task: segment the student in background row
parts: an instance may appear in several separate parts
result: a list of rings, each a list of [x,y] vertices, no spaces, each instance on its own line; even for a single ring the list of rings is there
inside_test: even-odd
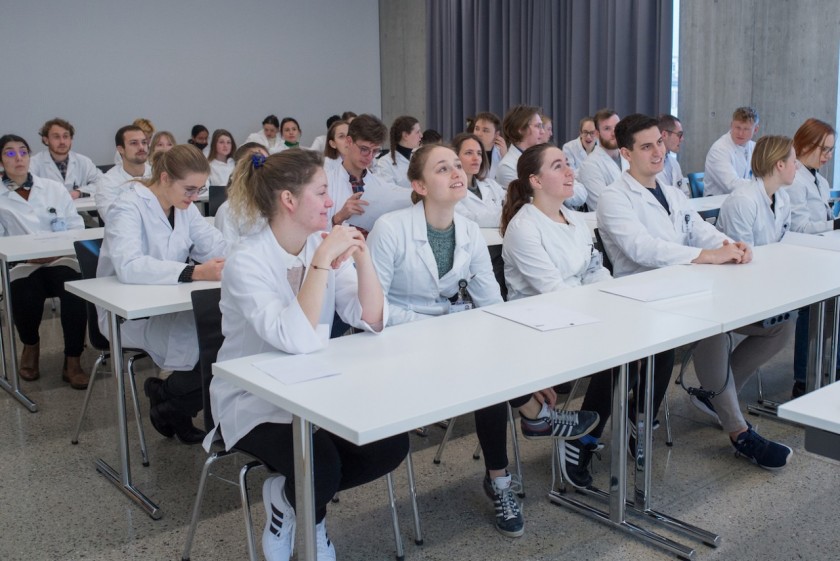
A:
[[[327,141],[327,134],[317,136],[310,147],[309,149],[319,153],[323,153],[326,147]],[[326,128],[328,132],[334,122],[341,121],[341,117],[338,115],[331,115],[326,121]]]
[[[574,171],[576,177],[579,177],[580,166],[586,158],[594,149],[598,143],[598,132],[593,117],[585,116],[580,120],[579,127],[579,136],[565,143],[562,148],[567,158],[569,165]]]
[[[498,116],[490,112],[480,112],[473,117],[471,125],[467,127],[467,132],[473,133],[481,140],[483,149],[489,161],[489,166],[486,177],[495,180],[499,163],[507,152],[508,148],[502,133],[502,123]]]
[[[310,353],[326,347],[335,312],[349,324],[370,333],[380,333],[388,319],[388,308],[362,234],[353,227],[333,226],[328,236],[321,233],[328,228],[327,210],[332,206],[321,156],[308,150],[290,150],[264,158],[259,156],[243,159],[237,165],[229,199],[236,214],[252,226],[262,225],[256,234],[242,241],[230,257],[223,273],[220,308],[223,313],[222,330],[225,337],[217,359],[228,360],[277,349],[292,354]],[[295,532],[295,480],[292,414],[217,377],[210,385],[211,408],[216,426],[222,433],[226,447],[244,450],[263,461],[273,471],[262,487],[267,520],[262,539],[263,554],[268,561],[289,561],[293,548]],[[337,492],[372,481],[394,470],[408,454],[409,442],[405,433],[358,447],[320,428],[312,434],[317,556],[320,561],[335,560],[335,547],[328,538],[325,525],[328,504]],[[205,442],[208,449],[215,435],[215,429]]]
[[[441,143],[443,142],[443,138],[441,134],[436,130],[430,128],[423,131],[421,138],[421,145],[430,144]]]
[[[119,129],[115,136],[116,149],[121,161],[102,176],[97,184],[95,200],[97,211],[101,220],[107,224],[107,216],[110,208],[120,195],[129,188],[129,183],[134,179],[145,179],[151,177],[151,166],[147,163],[148,155],[148,145],[145,134],[142,129],[134,125],[127,125]]]
[[[291,117],[285,117],[280,124],[280,130],[283,140],[283,144],[281,150],[292,148],[298,148],[300,145],[300,140],[302,131],[297,120]]]
[[[93,194],[96,183],[102,174],[90,158],[72,151],[72,145],[76,129],[67,120],[55,118],[46,122],[40,129],[41,141],[48,149],[30,157],[30,171],[36,176],[57,181],[65,186],[73,199]]]
[[[236,144],[231,133],[224,129],[216,129],[213,133],[209,153],[207,158],[210,163],[210,168],[209,185],[220,186],[222,185],[227,186],[235,164],[233,157],[232,157],[236,150]]]
[[[596,211],[601,193],[610,185],[618,179],[623,170],[627,168],[626,162],[620,155],[618,146],[615,139],[615,127],[621,119],[613,109],[602,109],[595,113],[593,118],[595,126],[598,131],[598,144],[586,158],[580,166],[578,177],[579,181],[583,184],[587,192],[586,204],[589,211]]]
[[[152,160],[156,152],[163,152],[167,151],[176,145],[177,142],[173,134],[168,131],[157,131],[151,139],[151,143],[149,146],[149,155],[148,160]]]
[[[190,138],[187,142],[203,152],[208,145],[209,131],[205,125],[197,124],[192,127]]]
[[[542,113],[541,118],[543,122],[543,134],[542,143],[547,143],[552,142],[553,134],[553,122],[550,116],[543,114]]]
[[[98,278],[115,275],[121,283],[171,285],[201,280],[220,280],[227,246],[222,234],[207,222],[193,203],[204,189],[210,170],[206,157],[194,146],[183,144],[155,156],[151,179],[134,182],[110,208],[97,271]],[[144,388],[150,402],[150,420],[154,428],[165,437],[175,436],[184,444],[200,443],[205,433],[192,425],[192,419],[202,408],[202,381],[197,366],[199,356],[194,319],[191,310],[124,322],[120,328],[124,347],[140,348],[147,352],[159,368],[174,371],[166,380],[153,377],[147,379]],[[109,333],[107,314],[99,312],[100,328],[105,335]]]
[[[509,144],[507,152],[499,163],[495,179],[505,190],[510,182],[516,178],[516,165],[519,158],[525,150],[541,142],[543,135],[543,127],[540,115],[541,109],[535,106],[517,105],[509,110],[503,120],[502,128],[505,139]]]
[[[272,154],[283,150],[283,144],[278,135],[280,128],[280,120],[274,115],[268,115],[262,122],[262,130],[252,133],[246,138],[246,142],[255,142],[260,144],[266,148]]]
[[[395,325],[502,302],[499,285],[494,277],[487,248],[477,224],[455,213],[455,207],[467,194],[466,177],[456,153],[450,148],[439,145],[426,145],[417,150],[409,165],[408,176],[411,181],[413,206],[384,215],[379,219],[369,237],[369,247],[378,276],[389,303],[388,325]],[[476,429],[485,461],[484,491],[494,504],[497,530],[508,537],[520,537],[524,531],[524,519],[511,487],[506,447],[507,425],[507,402],[475,411]],[[509,401],[511,407],[520,408],[522,433],[528,438],[575,438],[590,431],[597,422],[597,415],[555,411],[556,394],[549,389]]]
[[[60,299],[61,324],[64,341],[64,360],[61,378],[75,389],[86,389],[90,376],[81,368],[80,357],[84,348],[86,325],[85,301],[65,291],[64,282],[81,279],[76,259],[62,257],[31,260],[17,265],[7,272],[11,281],[10,294],[14,323],[23,346],[19,364],[19,376],[28,382],[40,378],[40,341],[39,330],[47,297],[56,297]],[[9,236],[83,229],[84,223],[64,185],[56,181],[35,176],[30,171],[30,149],[26,140],[16,135],[8,134],[0,137],[0,159],[3,169],[0,191],[0,236]]]
[[[680,151],[681,145],[684,135],[683,129],[680,120],[673,115],[663,114],[658,117],[659,130],[662,132],[664,144],[667,151],[665,156],[662,172],[656,177],[660,183],[676,187],[682,191],[687,197],[691,198],[691,192],[687,180],[683,175],[677,156]]]
[[[410,189],[410,184],[406,174],[412,153],[420,146],[422,138],[421,125],[415,117],[405,115],[396,118],[392,123],[389,133],[389,153],[379,158],[375,173],[384,181]]]
[[[826,165],[831,159],[835,150],[836,136],[834,128],[826,122],[810,117],[799,128],[794,135],[793,142],[799,164],[793,183],[787,190],[791,203],[791,227],[793,231],[814,234],[840,229],[840,218],[835,220],[829,202],[830,183],[818,170]],[[808,306],[799,309],[796,326],[794,348],[794,384],[792,390],[793,399],[806,393],[806,380],[808,356],[808,338],[810,311]]]
[[[149,119],[143,118],[138,118],[133,121],[132,125],[137,127],[144,132],[146,139],[146,143],[149,148],[151,146],[151,142],[155,132],[155,127]],[[122,156],[118,150],[116,150],[114,158],[114,165],[119,166],[122,162]]]
[[[476,135],[469,133],[461,133],[452,140],[452,146],[457,154],[466,177],[467,194],[456,206],[456,212],[474,221],[482,228],[498,228],[505,196],[505,192],[494,180],[486,178],[488,161],[484,154],[481,142]]]
[[[705,160],[704,191],[705,196],[729,194],[738,186],[746,183],[752,179],[750,164],[755,143],[752,139],[758,130],[759,126],[759,114],[753,107],[740,107],[733,112],[730,130],[713,143],[708,152]]]
[[[335,167],[340,166],[345,154],[347,150],[347,144],[346,139],[349,125],[346,121],[340,120],[334,122],[330,127],[327,134],[326,145],[323,152],[325,157],[324,164],[324,169],[328,172]]]

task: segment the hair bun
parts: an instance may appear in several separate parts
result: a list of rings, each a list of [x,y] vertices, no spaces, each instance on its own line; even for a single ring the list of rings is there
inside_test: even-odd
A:
[[[262,167],[266,160],[266,156],[259,154],[254,154],[251,158],[254,169],[258,169]]]

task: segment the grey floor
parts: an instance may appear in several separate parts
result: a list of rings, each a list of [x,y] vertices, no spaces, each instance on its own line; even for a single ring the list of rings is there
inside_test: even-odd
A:
[[[150,468],[140,466],[135,424],[129,423],[134,482],[161,506],[164,518],[154,522],[94,471],[94,459],[100,456],[117,466],[113,377],[107,376],[96,386],[92,405],[78,446],[69,441],[85,392],[72,390],[60,380],[61,342],[59,320],[47,309],[42,330],[42,379],[22,384],[24,391],[39,405],[40,411],[32,415],[4,392],[0,392],[0,560],[65,560],[180,559],[199,474],[206,455],[200,447],[187,447],[159,436],[149,425],[146,399],[141,397],[151,460]],[[692,408],[682,390],[673,385],[670,397],[675,447],[664,447],[664,428],[656,433],[653,507],[723,535],[723,543],[717,550],[696,543],[696,560],[814,560],[837,559],[840,541],[835,532],[840,484],[839,464],[803,451],[803,430],[765,419],[749,418],[764,435],[787,443],[796,450],[791,465],[779,473],[770,473],[734,457],[725,435]],[[399,505],[407,560],[482,559],[563,560],[668,559],[672,556],[546,501],[551,482],[550,447],[546,442],[522,441],[527,496],[524,501],[526,532],[520,540],[501,537],[492,527],[492,509],[481,489],[482,464],[471,459],[476,442],[470,417],[462,417],[440,466],[431,462],[444,431],[431,426],[428,438],[412,437],[425,545],[414,545],[404,469],[397,470]],[[391,560],[394,550],[386,501],[385,481],[342,493],[340,503],[331,507],[327,525],[341,560]],[[210,486],[192,554],[194,560],[246,559],[246,543],[237,489],[214,478]],[[763,372],[770,395],[782,399],[790,392],[791,349],[784,349]],[[260,533],[264,522],[260,491],[263,473],[253,476],[254,517]],[[608,448],[602,461],[595,460],[596,482],[605,485],[608,473]],[[238,463],[221,461],[216,473],[235,479]],[[754,383],[744,388],[743,402],[755,399]],[[89,349],[82,358],[85,365],[92,365],[95,355]],[[157,372],[150,368],[141,372],[140,381]]]

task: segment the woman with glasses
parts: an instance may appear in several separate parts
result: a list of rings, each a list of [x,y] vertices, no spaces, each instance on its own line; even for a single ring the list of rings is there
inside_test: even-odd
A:
[[[569,165],[574,170],[576,178],[582,163],[598,144],[598,132],[595,126],[594,118],[590,116],[585,116],[580,120],[579,127],[579,137],[573,139],[564,144],[562,148],[567,158]]]
[[[39,330],[46,298],[59,297],[61,304],[61,322],[64,338],[64,360],[62,379],[76,389],[86,389],[89,375],[81,368],[80,359],[84,346],[86,315],[84,301],[64,291],[64,282],[81,279],[76,259],[66,258],[35,259],[16,265],[10,272],[10,295],[15,326],[23,346],[19,366],[19,376],[26,381],[33,381],[39,378],[40,337]],[[30,149],[26,140],[16,135],[8,134],[0,137],[0,155],[3,169],[0,193],[0,236],[13,236],[46,232],[83,229],[84,223],[64,185],[56,181],[35,176],[30,173]]]
[[[205,156],[195,146],[183,144],[156,155],[152,165],[152,176],[148,180],[134,182],[110,209],[97,272],[98,277],[115,275],[122,283],[171,285],[201,280],[220,281],[227,246],[222,234],[205,220],[194,203],[205,188],[211,168]],[[192,312],[188,311],[125,322],[122,326],[123,346],[144,349],[159,368],[174,371],[166,380],[151,378],[146,381],[145,390],[151,404],[150,419],[155,429],[166,437],[176,436],[184,444],[200,443],[205,433],[193,426],[191,420],[202,407],[201,375],[198,371],[198,346]],[[108,334],[106,313],[99,313],[101,332]]]

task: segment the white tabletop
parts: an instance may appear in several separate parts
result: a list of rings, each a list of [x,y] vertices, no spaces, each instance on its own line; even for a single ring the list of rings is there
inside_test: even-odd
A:
[[[387,328],[381,335],[365,333],[331,340],[327,348],[315,354],[340,368],[341,375],[287,386],[255,368],[253,362],[283,355],[280,351],[218,363],[213,366],[214,374],[358,445],[364,444],[578,378],[722,332],[719,324],[651,310],[640,314],[640,304],[627,300],[609,299],[593,287],[584,287],[500,305],[554,304],[599,318],[600,322],[543,333],[478,309]]]
[[[104,228],[92,228],[63,231],[65,232],[47,232],[17,236],[0,237],[0,258],[8,262],[22,261],[30,259],[56,257],[76,254],[72,242],[81,240],[102,239],[104,234]]]
[[[650,309],[656,309],[721,323],[725,332],[835,296],[840,294],[840,254],[816,249],[780,244],[755,247],[753,262],[742,265],[685,265],[668,267],[609,281],[615,285],[641,283],[662,279],[675,283],[694,282],[699,278],[712,289],[708,292],[644,304]]]
[[[483,237],[488,247],[491,246],[501,245],[503,240],[498,227],[494,228],[488,228],[484,227],[480,229]]]
[[[834,433],[840,435],[840,383],[834,383],[809,393],[779,406],[777,411],[780,418],[791,420],[801,424]]]
[[[114,276],[74,281],[65,283],[66,290],[111,312],[125,319],[134,319],[190,310],[192,310],[191,291],[219,287],[221,282],[213,281],[200,281],[170,285],[142,285],[121,283]]]
[[[92,211],[96,210],[95,197],[82,197],[73,200],[74,204],[76,208],[77,212],[83,212]]]
[[[720,209],[725,199],[730,195],[725,194],[723,195],[716,195],[689,199],[689,206],[698,213],[700,212]]]

